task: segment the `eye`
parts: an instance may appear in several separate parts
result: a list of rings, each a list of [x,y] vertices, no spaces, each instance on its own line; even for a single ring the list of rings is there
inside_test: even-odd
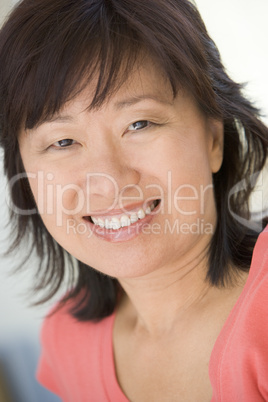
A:
[[[59,141],[58,141],[53,144],[52,146],[55,148],[65,148],[69,147],[77,142],[73,141],[75,140],[69,139],[64,139]]]
[[[149,121],[145,120],[143,120],[135,122],[128,127],[128,131],[138,131],[148,127],[152,125],[153,124]]]

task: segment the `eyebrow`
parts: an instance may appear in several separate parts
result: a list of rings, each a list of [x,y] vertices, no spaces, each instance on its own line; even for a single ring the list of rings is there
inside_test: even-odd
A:
[[[120,110],[126,107],[130,107],[145,100],[152,100],[159,103],[166,105],[172,105],[172,103],[170,101],[166,100],[154,95],[138,95],[140,96],[135,96],[125,100],[119,101],[114,104],[114,108],[118,110]]]
[[[38,127],[44,124],[49,123],[71,123],[75,121],[76,119],[70,115],[55,115],[51,117],[48,117],[42,120],[37,126]]]
[[[145,100],[152,100],[158,103],[160,103],[166,105],[172,105],[172,103],[157,96],[153,95],[138,95],[140,96],[135,96],[125,100],[119,101],[114,104],[114,108],[117,110],[120,110],[124,108],[133,106]],[[48,117],[41,121],[36,127],[37,128],[44,124],[51,123],[72,123],[76,121],[76,118],[70,115],[62,115],[58,114],[60,115],[55,115],[51,117]]]

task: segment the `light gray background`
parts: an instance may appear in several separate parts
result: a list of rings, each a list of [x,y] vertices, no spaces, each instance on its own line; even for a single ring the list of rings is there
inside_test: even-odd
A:
[[[267,47],[268,29],[267,19],[268,11],[268,0],[262,0],[206,0],[195,0],[212,37],[216,42],[220,50],[228,71],[232,77],[240,82],[249,82],[247,92],[250,98],[256,100],[257,104],[266,115],[263,119],[268,122],[267,114],[268,110],[268,51]],[[15,338],[21,335],[32,337],[33,341],[37,341],[40,323],[48,305],[42,308],[29,308],[22,294],[26,292],[31,282],[32,268],[36,261],[29,261],[26,273],[9,277],[10,265],[20,264],[22,256],[18,255],[14,261],[14,257],[0,259],[0,342],[7,338]],[[0,187],[1,191],[0,212],[0,252],[7,249],[8,243],[5,239],[8,233],[5,225],[8,221],[8,212],[4,196],[5,182],[2,171],[0,169]],[[10,0],[0,0],[0,17],[2,21],[14,3]],[[255,209],[259,209],[264,197],[264,192],[268,187],[263,183],[254,204]],[[265,179],[268,176],[266,170]]]

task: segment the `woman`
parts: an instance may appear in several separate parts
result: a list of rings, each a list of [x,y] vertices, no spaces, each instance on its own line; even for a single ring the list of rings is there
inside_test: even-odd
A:
[[[16,229],[15,247],[27,236],[40,256],[37,290],[49,288],[46,300],[55,295],[70,268],[71,280],[67,294],[47,317],[42,330],[43,351],[38,370],[39,381],[66,401],[179,401],[238,400],[249,401],[268,400],[266,321],[266,292],[268,264],[267,247],[267,229],[258,237],[263,225],[249,220],[248,202],[253,174],[263,169],[267,158],[268,130],[258,118],[258,111],[243,97],[240,86],[232,81],[225,72],[215,45],[208,35],[196,7],[187,0],[110,1],[24,0],[12,13],[0,34],[1,142],[5,152],[5,169],[10,182],[13,205],[12,219]]]

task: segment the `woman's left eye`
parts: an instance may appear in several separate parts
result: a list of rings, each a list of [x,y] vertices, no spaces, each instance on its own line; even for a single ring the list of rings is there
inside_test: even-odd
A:
[[[65,148],[69,147],[75,143],[75,141],[71,139],[65,139],[58,141],[53,144],[52,146],[55,148]]]
[[[152,125],[153,124],[149,121],[145,120],[143,120],[135,122],[128,127],[128,131],[138,131],[148,127]]]

